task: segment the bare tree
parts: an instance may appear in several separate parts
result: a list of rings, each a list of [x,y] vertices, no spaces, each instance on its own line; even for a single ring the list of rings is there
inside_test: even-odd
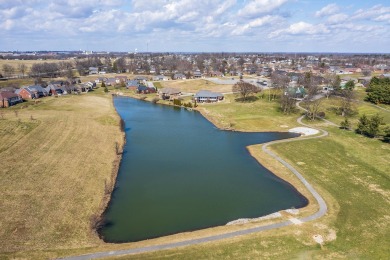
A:
[[[126,60],[124,57],[122,57],[118,59],[114,62],[113,67],[116,68],[117,71],[121,73],[126,71],[126,65],[127,67]]]
[[[245,61],[243,57],[241,56],[238,61],[238,65],[240,66],[242,72],[243,69],[243,65],[245,64]]]
[[[283,95],[285,91],[283,91],[287,88],[290,81],[289,77],[287,75],[275,73],[272,73],[271,76],[272,87],[277,91],[273,91],[272,96],[270,92],[269,100],[273,99],[272,100],[276,99],[276,95],[279,93],[281,96]]]
[[[284,94],[283,92],[280,98],[280,103],[282,112],[286,114],[289,114],[294,111],[296,102],[295,97],[291,92],[287,91]]]
[[[259,87],[258,89],[255,85],[242,81],[240,81],[233,85],[232,90],[235,93],[240,96],[240,99],[244,101],[247,101],[249,97],[258,92],[259,92]]]
[[[12,66],[8,64],[3,64],[2,69],[3,73],[5,77],[10,77],[14,74],[15,70],[16,69]]]
[[[308,95],[305,97],[305,101],[304,104],[307,110],[307,117],[312,120],[315,120],[318,116],[318,114],[320,111],[322,101],[321,96],[317,95],[319,94],[319,90],[318,83],[317,79],[309,72],[310,73],[305,73],[304,76],[299,79],[299,82],[304,86],[306,90]]]
[[[323,99],[318,99],[314,100],[306,100],[304,103],[304,105],[307,110],[306,116],[311,120],[313,121],[314,120],[318,117],[318,114],[320,111],[322,100]]]
[[[353,106],[354,102],[355,94],[352,89],[343,89],[340,94],[341,100],[339,109],[342,116],[345,117],[352,116],[355,112],[355,110]]]
[[[319,84],[318,79],[310,72],[308,72],[306,73],[298,79],[298,83],[302,85],[303,85],[307,92],[309,100],[310,99],[311,99],[319,93],[319,89],[318,84]]]
[[[372,74],[371,70],[365,69],[366,70],[362,70],[362,72],[363,76],[367,77],[372,75]]]
[[[23,63],[22,63],[18,65],[18,68],[23,77],[24,77],[27,70],[27,66]]]

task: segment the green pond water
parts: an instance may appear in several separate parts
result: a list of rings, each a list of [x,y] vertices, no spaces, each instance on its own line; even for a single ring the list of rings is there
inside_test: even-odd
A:
[[[104,215],[105,222],[99,233],[106,242],[127,242],[138,241],[171,234],[222,225],[240,218],[255,218],[288,208],[299,208],[307,205],[307,199],[297,192],[295,188],[278,178],[259,164],[247,151],[246,146],[281,139],[298,136],[291,133],[247,133],[223,131],[216,128],[199,113],[183,109],[153,104],[129,98],[114,98],[115,107],[126,125],[126,144],[117,179],[116,187],[112,195],[112,199]]]

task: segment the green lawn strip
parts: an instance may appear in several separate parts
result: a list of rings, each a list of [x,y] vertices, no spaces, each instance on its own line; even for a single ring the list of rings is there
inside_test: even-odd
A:
[[[275,131],[284,132],[293,127],[299,126],[295,119],[300,115],[296,113],[285,115],[279,112],[279,103],[275,101],[270,101],[258,94],[259,99],[253,102],[235,102],[235,95],[228,95],[225,97],[226,101],[216,104],[211,104],[199,105],[199,107],[204,109],[209,113],[206,113],[208,117],[214,118],[213,122],[216,121],[217,125],[223,128],[229,127],[241,131]],[[218,125],[219,122],[222,125]]]
[[[383,119],[385,124],[390,124],[390,112],[384,110],[376,107],[367,102],[353,102],[353,108],[357,113],[351,117],[348,118],[352,125],[352,128],[355,129],[357,125],[359,118],[364,114],[370,117],[378,113]],[[345,118],[340,115],[336,113],[337,108],[340,107],[340,102],[341,102],[340,98],[335,97],[331,97],[328,99],[323,99],[321,104],[321,108],[320,110],[325,112],[326,116],[325,118],[339,125]]]
[[[298,160],[306,164],[298,166],[309,182],[314,183],[329,191],[336,199],[340,206],[340,211],[334,224],[337,230],[337,240],[329,243],[327,252],[321,252],[320,255],[333,253],[344,253],[347,257],[368,258],[380,259],[388,256],[389,250],[387,246],[389,242],[390,227],[387,223],[390,219],[390,168],[388,163],[390,159],[390,147],[378,140],[363,137],[351,132],[334,129],[330,129],[330,137],[325,139],[316,139],[299,142],[279,144],[273,147],[278,153],[294,165]]]

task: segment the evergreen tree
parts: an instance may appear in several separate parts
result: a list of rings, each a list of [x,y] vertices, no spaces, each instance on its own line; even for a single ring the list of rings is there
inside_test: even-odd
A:
[[[356,131],[357,133],[365,135],[368,131],[369,124],[369,120],[365,114],[363,114],[359,119],[359,120]]]
[[[378,115],[380,114],[377,114],[373,116],[369,121],[368,133],[366,134],[370,137],[374,137],[378,136],[380,130],[379,128],[380,126],[383,122],[383,118]]]

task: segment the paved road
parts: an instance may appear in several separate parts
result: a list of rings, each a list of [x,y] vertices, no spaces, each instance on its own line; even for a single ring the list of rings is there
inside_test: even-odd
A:
[[[267,225],[233,232],[196,239],[187,240],[179,242],[131,249],[110,251],[102,252],[63,258],[60,259],[73,260],[77,260],[94,259],[113,256],[121,256],[130,254],[134,254],[150,252],[187,246],[200,244],[215,241],[221,240],[254,233],[288,226],[295,224],[291,221],[284,221]],[[293,172],[315,198],[319,206],[319,210],[315,213],[309,216],[298,219],[302,222],[308,222],[319,218],[326,214],[327,210],[327,206],[324,200],[321,196],[306,180],[297,170],[284,160],[269,150],[268,147],[273,144],[291,142],[324,137],[328,135],[327,131],[320,129],[316,129],[323,133],[321,135],[310,137],[303,137],[292,139],[286,139],[267,143],[262,146],[262,150],[277,160]],[[301,122],[303,116],[296,121],[303,126],[314,128]],[[298,101],[297,106],[301,108]]]

